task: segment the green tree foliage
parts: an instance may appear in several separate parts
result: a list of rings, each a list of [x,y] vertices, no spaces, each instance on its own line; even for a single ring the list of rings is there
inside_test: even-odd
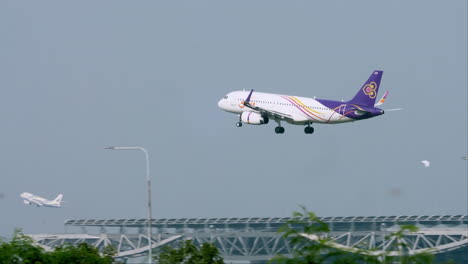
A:
[[[155,258],[159,264],[223,264],[224,262],[220,254],[218,249],[211,243],[205,243],[199,248],[195,246],[191,240],[186,240],[181,242],[177,248],[167,246],[163,248],[159,254]]]
[[[44,250],[40,247],[34,245],[32,239],[22,234],[20,229],[15,230],[12,238],[10,242],[8,242],[3,239],[0,240],[0,263],[17,264],[43,264],[47,263],[47,257]]]
[[[57,247],[53,252],[47,253],[49,261],[48,263],[53,264],[71,263],[80,264],[86,264],[90,263],[97,264],[113,264],[113,257],[108,255],[101,256],[98,249],[90,245],[85,243],[81,243],[76,246],[74,245],[66,245]]]
[[[269,263],[280,264],[322,264],[326,263],[341,264],[388,264],[392,263],[409,264],[428,264],[433,263],[434,257],[430,252],[425,252],[409,255],[409,245],[405,244],[403,238],[405,233],[418,231],[417,227],[411,226],[401,226],[399,231],[390,234],[386,239],[393,239],[398,242],[395,250],[400,252],[399,256],[388,256],[387,253],[380,253],[377,249],[373,250],[366,250],[355,248],[341,248],[330,239],[328,235],[330,230],[327,224],[319,219],[314,213],[308,211],[302,206],[303,212],[297,212],[293,213],[293,218],[286,223],[279,231],[289,242],[294,249],[292,257],[288,257],[280,255],[272,259]],[[308,220],[303,221],[304,218]]]
[[[4,239],[0,239],[0,263],[3,264],[109,264],[114,263],[115,248],[111,247],[106,247],[102,256],[99,252],[98,249],[85,243],[77,245],[66,245],[55,248],[55,250],[51,252],[45,252],[45,250],[39,246],[34,244],[33,240],[29,237],[24,235],[20,230],[15,230],[12,238],[9,242]]]

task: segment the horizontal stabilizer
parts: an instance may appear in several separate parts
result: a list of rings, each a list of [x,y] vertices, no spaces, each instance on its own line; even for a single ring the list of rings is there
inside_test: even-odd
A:
[[[385,112],[389,112],[394,111],[405,110],[402,108],[395,108],[393,109],[386,109]]]
[[[382,105],[385,101],[388,95],[389,91],[387,90],[384,94],[382,98],[378,101],[379,102],[375,104],[375,107]]]

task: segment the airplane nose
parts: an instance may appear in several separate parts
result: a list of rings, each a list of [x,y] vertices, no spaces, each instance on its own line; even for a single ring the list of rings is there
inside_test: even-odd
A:
[[[222,99],[218,101],[218,107],[222,109],[223,109],[223,104],[224,106],[223,101],[223,99]]]

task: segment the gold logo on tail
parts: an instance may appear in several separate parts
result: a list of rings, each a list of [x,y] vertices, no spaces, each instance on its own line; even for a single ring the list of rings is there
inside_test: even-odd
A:
[[[377,88],[377,84],[375,82],[371,82],[371,83],[365,85],[362,90],[363,90],[364,94],[368,95],[371,99],[377,98],[376,97],[377,93],[376,92]]]

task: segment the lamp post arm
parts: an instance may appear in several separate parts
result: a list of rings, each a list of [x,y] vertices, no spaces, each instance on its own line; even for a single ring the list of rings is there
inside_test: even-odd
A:
[[[130,147],[110,146],[112,147],[107,147],[104,149],[115,150],[141,150],[145,155],[146,167],[147,189],[148,195],[147,210],[148,210],[147,214],[148,248],[148,263],[151,264],[152,262],[152,229],[151,231],[152,223],[152,216],[151,193],[151,180],[150,175],[149,156],[148,152],[145,148],[141,147]]]

